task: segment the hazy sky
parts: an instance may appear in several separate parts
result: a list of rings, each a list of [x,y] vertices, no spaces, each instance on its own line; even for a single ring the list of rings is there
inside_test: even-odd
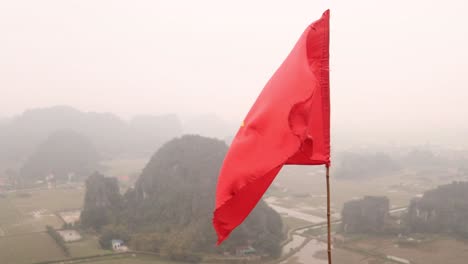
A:
[[[239,0],[235,1],[205,0],[189,1],[71,0],[43,1],[0,0],[0,116],[7,116],[20,113],[28,108],[65,104],[73,106],[85,111],[113,112],[126,117],[141,113],[158,114],[172,112],[184,114],[213,113],[231,121],[240,122],[268,79],[285,57],[307,25],[318,18],[327,6],[331,9],[331,83],[333,124],[339,127],[370,127],[396,131],[415,128],[421,130],[447,129],[465,125],[468,114],[468,5],[466,1],[438,1],[406,0],[380,1],[372,0],[308,1]]]

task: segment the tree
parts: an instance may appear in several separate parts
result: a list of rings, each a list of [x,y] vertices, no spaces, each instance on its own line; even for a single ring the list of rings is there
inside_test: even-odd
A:
[[[455,233],[468,238],[468,224],[466,220],[468,217],[468,182],[456,182],[449,184],[440,186],[435,189],[424,192],[423,197],[414,199],[411,201],[406,218],[410,232],[450,233]]]
[[[341,230],[346,233],[384,233],[389,217],[389,200],[387,197],[367,196],[362,199],[346,202],[342,210],[342,221]]]
[[[110,224],[116,224],[118,220],[119,214],[122,209],[123,204],[122,197],[120,193],[117,179],[106,177],[96,172],[86,180],[86,190],[84,202],[84,207],[80,218],[82,227],[87,228],[91,228],[95,230],[99,230],[104,226]]]

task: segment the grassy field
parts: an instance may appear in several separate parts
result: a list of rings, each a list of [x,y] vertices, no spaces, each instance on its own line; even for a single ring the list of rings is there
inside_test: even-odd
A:
[[[454,264],[465,263],[465,260],[468,259],[468,241],[459,240],[449,237],[442,236],[431,240],[428,242],[423,242],[416,246],[405,246],[407,247],[396,246],[393,240],[384,238],[367,239],[361,243],[377,245],[374,250],[386,255],[396,256],[402,258],[410,260],[413,263],[436,264],[444,263],[445,264]]]
[[[21,234],[39,231],[43,230],[40,225],[34,225],[35,220],[32,215],[29,216],[24,214],[16,208],[9,198],[0,198],[0,233],[0,237],[10,235],[17,234]]]
[[[353,240],[339,246],[333,250],[333,255],[336,263],[359,264],[369,263],[384,264],[395,263],[385,258],[388,256],[394,256],[408,260],[412,263],[417,264],[456,264],[465,263],[465,260],[468,259],[468,241],[457,240],[451,237],[431,237],[427,242],[423,242],[419,244],[410,246],[397,246],[395,237],[382,237],[362,236],[361,238]],[[325,257],[324,252],[321,252],[321,258]]]
[[[331,206],[340,212],[344,203],[352,199],[362,197],[367,195],[386,196],[389,198],[392,207],[398,207],[407,206],[410,200],[416,195],[433,188],[438,185],[450,182],[450,178],[442,178],[429,174],[424,174],[420,172],[402,171],[394,175],[362,180],[358,181],[354,180],[338,180],[333,177],[333,170],[331,176]],[[294,166],[288,166],[283,169],[273,183],[287,189],[286,193],[281,193],[273,190],[272,195],[279,197],[285,196],[287,198],[280,201],[283,206],[292,206],[305,205],[309,207],[316,207],[316,209],[305,209],[304,213],[323,214],[321,207],[325,206],[326,200],[326,190],[325,173],[324,168],[306,166],[302,167]]]
[[[2,229],[4,230],[5,235],[16,235],[37,232],[45,231],[45,227],[48,225],[57,228],[62,228],[63,223],[56,215],[52,214],[47,214],[49,215],[44,215],[36,217],[29,215],[24,215],[22,218],[15,222],[11,222],[8,224],[3,225]]]
[[[61,211],[82,208],[85,190],[82,186],[62,186],[51,189],[30,189],[7,193],[0,197],[0,264],[17,263],[27,263],[66,258],[48,234],[43,232],[47,225],[57,228],[62,227],[63,221],[56,214]],[[67,243],[72,257],[81,257],[109,253],[110,251],[102,250],[96,237],[90,237],[85,235],[83,240],[71,243]],[[142,169],[147,160],[116,160],[108,163],[109,176],[116,176],[125,175]],[[131,260],[113,260],[109,262],[105,260],[98,263],[152,263],[145,259]]]
[[[7,198],[0,198],[0,237],[5,236],[7,232],[8,227],[9,227],[13,224],[19,222],[22,217],[22,215]]]
[[[99,260],[87,262],[85,263],[89,264],[177,264],[177,263],[159,259],[158,258],[144,257],[126,257],[124,258],[104,258]],[[183,263],[178,263],[181,264]]]
[[[47,233],[43,232],[48,224],[58,229],[63,225],[63,221],[56,215],[59,211],[82,208],[85,189],[79,186],[61,186],[52,189],[32,189],[6,193],[0,199],[0,264],[13,264],[32,263],[49,260],[67,259],[66,257]],[[102,250],[96,237],[84,235],[83,239],[77,242],[67,243],[72,258],[90,256],[111,253],[111,251]],[[128,175],[140,171],[148,160],[114,160],[105,164],[108,169],[108,176],[117,176]],[[152,263],[161,264],[174,263],[151,257],[116,257],[112,256],[98,259],[85,263],[98,263],[103,264],[110,263],[147,264]]]
[[[29,234],[1,237],[0,238],[0,262],[3,264],[17,264],[38,262],[48,260],[61,259],[65,257],[62,252],[48,234],[44,233],[31,233]]]
[[[48,224],[58,229],[63,225],[63,221],[56,215],[56,212],[67,209],[82,207],[83,195],[83,189],[71,188],[59,188],[47,190],[39,189],[15,192],[10,192],[4,198],[0,198],[0,264],[13,263],[30,263],[49,260],[66,258],[48,234],[43,232]],[[86,239],[70,245],[72,256],[80,256],[97,254],[102,253],[97,244],[96,239]]]
[[[5,198],[0,198],[0,237],[5,236],[31,233],[32,232],[39,232],[45,230],[45,226],[49,225],[55,228],[59,228],[63,225],[63,221],[55,213],[62,210],[77,208],[81,208],[84,194],[83,189],[69,188],[58,188],[60,189],[42,190],[33,190],[9,193]]]
[[[76,242],[68,243],[67,244],[67,245],[70,250],[71,256],[74,257],[82,257],[102,254],[111,253],[111,251],[101,249],[97,237],[85,236],[84,236],[82,240]]]
[[[46,210],[50,212],[55,212],[63,210],[82,208],[84,196],[85,188],[66,188],[63,187],[55,189],[46,189],[29,191],[30,197],[23,197],[16,195],[9,194],[8,198],[15,207],[15,208],[23,213],[27,214],[37,210]]]

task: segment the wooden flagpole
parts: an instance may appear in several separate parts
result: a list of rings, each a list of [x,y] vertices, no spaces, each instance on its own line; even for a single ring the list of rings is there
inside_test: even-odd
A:
[[[328,237],[327,238],[327,243],[328,263],[331,264],[332,264],[331,255],[331,222],[330,203],[330,191],[329,172],[329,165],[326,165],[326,175],[327,195],[327,233]]]

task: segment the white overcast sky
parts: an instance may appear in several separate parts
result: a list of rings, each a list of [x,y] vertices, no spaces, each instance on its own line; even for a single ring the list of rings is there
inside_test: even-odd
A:
[[[422,130],[447,129],[465,125],[468,115],[468,1],[404,0],[385,1],[367,0],[278,1],[274,0],[237,1],[205,0],[190,1],[90,0],[30,0],[0,0],[0,117],[15,115],[29,108],[57,105],[69,105],[84,111],[112,112],[125,117],[144,113],[153,114],[178,113],[183,115],[192,114],[214,113],[230,121],[240,122],[266,82],[288,53],[306,26],[318,18],[326,8],[331,8],[331,79],[333,124],[339,127],[371,127],[394,131],[416,129]]]

